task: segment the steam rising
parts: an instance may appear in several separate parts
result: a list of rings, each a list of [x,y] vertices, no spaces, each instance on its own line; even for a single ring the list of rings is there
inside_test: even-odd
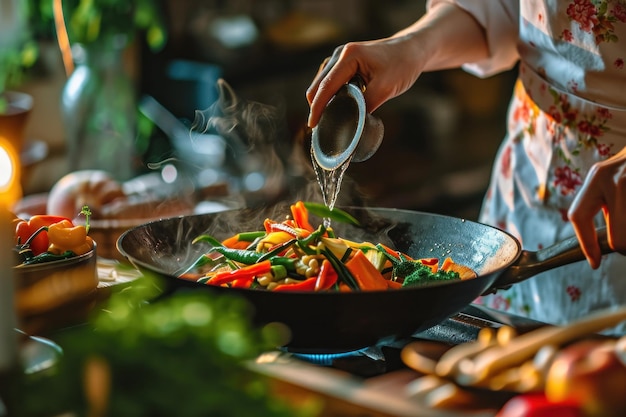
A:
[[[197,110],[191,130],[191,140],[201,140],[202,135],[196,137],[193,133],[216,134],[223,138],[227,150],[222,168],[229,174],[238,179],[236,186],[238,190],[247,195],[255,203],[255,195],[265,200],[272,200],[280,194],[285,185],[285,172],[283,160],[279,154],[280,149],[278,142],[281,136],[282,115],[277,107],[251,101],[245,101],[239,98],[228,83],[221,79],[217,83],[220,98],[211,106],[204,110]],[[282,148],[288,146],[283,143]]]

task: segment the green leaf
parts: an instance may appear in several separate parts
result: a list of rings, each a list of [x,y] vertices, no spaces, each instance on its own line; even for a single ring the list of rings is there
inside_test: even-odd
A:
[[[319,217],[324,218],[328,218],[339,222],[351,224],[357,226],[361,225],[360,224],[357,219],[348,213],[342,210],[337,208],[329,209],[326,205],[318,203],[310,202],[304,202],[305,206],[310,213],[314,214]]]

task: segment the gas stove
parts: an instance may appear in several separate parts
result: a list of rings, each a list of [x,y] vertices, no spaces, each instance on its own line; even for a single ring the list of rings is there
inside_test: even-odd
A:
[[[256,371],[268,376],[284,390],[288,387],[288,395],[292,396],[295,389],[301,395],[321,396],[330,410],[322,415],[332,415],[337,412],[333,407],[339,407],[342,411],[337,415],[380,416],[458,416],[467,414],[450,411],[427,409],[409,395],[408,388],[421,374],[408,368],[401,360],[401,351],[407,344],[417,341],[439,342],[452,346],[467,342],[475,341],[481,329],[486,328],[498,329],[504,325],[514,327],[519,334],[541,327],[542,323],[492,310],[476,305],[470,305],[460,312],[434,327],[406,338],[382,340],[378,344],[351,352],[333,353],[305,353],[282,350],[268,352],[249,365]],[[495,410],[477,411],[471,415],[494,416]]]

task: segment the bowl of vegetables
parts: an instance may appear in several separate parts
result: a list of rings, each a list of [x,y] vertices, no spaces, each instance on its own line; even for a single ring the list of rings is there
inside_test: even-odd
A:
[[[86,225],[75,225],[72,220],[59,216],[39,215],[26,219],[15,218],[15,245],[14,250],[15,264],[13,268],[16,288],[16,310],[23,330],[32,333],[40,332],[85,315],[95,303],[98,282],[96,243],[88,234],[88,219]],[[89,214],[88,208],[83,208],[87,219]]]

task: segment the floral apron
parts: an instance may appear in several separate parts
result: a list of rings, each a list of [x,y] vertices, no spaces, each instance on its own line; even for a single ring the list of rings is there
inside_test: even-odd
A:
[[[480,220],[510,232],[519,239],[526,250],[538,250],[575,234],[567,216],[567,211],[592,165],[611,156],[626,146],[626,70],[623,65],[626,54],[626,2],[578,0],[569,2],[557,1],[520,1],[519,75],[509,109],[507,135],[498,152]],[[545,272],[490,296],[480,297],[476,303],[554,324],[562,324],[609,306],[626,305],[626,256],[612,254],[604,256],[600,269],[593,271],[585,261]],[[608,332],[626,334],[626,322]],[[596,225],[604,225],[602,214],[597,214]]]

